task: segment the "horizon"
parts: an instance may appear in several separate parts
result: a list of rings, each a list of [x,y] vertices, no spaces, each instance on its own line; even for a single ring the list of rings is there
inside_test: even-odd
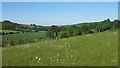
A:
[[[103,20],[101,21],[96,21],[90,22],[92,21],[88,22],[79,22],[74,24],[70,24],[60,25],[53,24],[49,25],[40,25],[34,24],[37,26],[42,26],[47,27],[55,25],[56,26],[61,26],[74,25],[87,23],[95,23],[105,21]],[[9,21],[13,23],[16,23],[22,25],[31,25],[32,23],[27,24],[21,23],[16,22],[8,20],[2,20],[4,21],[0,21],[0,22]],[[115,20],[112,20],[108,19],[112,22]],[[117,20],[119,19],[114,19]],[[106,18],[105,20],[107,20]]]
[[[58,26],[65,25],[69,25],[81,23],[92,22],[99,22],[104,20],[109,19],[112,21],[116,19],[118,19],[117,13],[118,11],[118,3],[116,2],[3,2],[2,4],[3,20],[8,20],[12,22],[14,22],[20,24],[34,24],[43,26],[60,25]]]

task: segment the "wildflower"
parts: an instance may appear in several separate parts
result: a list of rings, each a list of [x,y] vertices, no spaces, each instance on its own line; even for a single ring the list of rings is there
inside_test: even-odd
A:
[[[51,61],[53,61],[52,59]]]
[[[71,45],[67,46],[70,47],[70,46]]]
[[[71,51],[72,53],[72,50]]]
[[[60,57],[60,62],[62,60]]]
[[[39,61],[38,62],[39,64]]]
[[[62,60],[61,58],[60,61]]]
[[[36,59],[38,58],[37,56]]]
[[[38,59],[41,60],[41,58]]]
[[[73,58],[73,56],[70,57]]]
[[[58,59],[57,60],[58,62]]]
[[[110,44],[109,41],[108,44]]]
[[[74,66],[74,63],[73,64]]]
[[[59,54],[56,55],[59,56]]]

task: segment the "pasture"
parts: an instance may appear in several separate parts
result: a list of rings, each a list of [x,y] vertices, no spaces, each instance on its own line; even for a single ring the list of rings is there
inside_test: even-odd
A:
[[[3,63],[2,61],[3,66],[117,66],[118,64],[118,35],[117,30],[110,30],[112,31],[107,31],[99,33],[90,34],[79,36],[67,38],[61,39],[51,40],[47,40],[39,42],[39,41],[33,43],[23,44],[18,46],[6,47],[5,47],[1,50],[3,50],[3,54],[2,59],[3,57]],[[26,38],[26,36],[29,36],[29,38],[33,39],[35,39],[30,37],[34,37],[34,35],[24,35],[19,36],[15,35],[15,36],[10,35],[12,40],[17,40],[17,38],[15,37],[22,38]],[[39,37],[40,36],[35,36],[37,37]],[[7,37],[6,35],[5,37]]]
[[[48,38],[46,35],[46,31],[42,31],[38,32],[29,32],[21,33],[13,34],[3,35],[2,38],[3,42],[2,40],[3,43],[2,44],[3,48],[5,46],[18,45],[22,44],[35,42],[39,40],[43,40]]]
[[[47,38],[46,35],[46,31],[41,31],[39,32],[28,32],[15,34],[4,35],[2,36],[3,38],[2,37],[3,41],[5,39],[9,39],[11,41],[17,41],[25,39],[28,40],[32,40],[36,39]]]

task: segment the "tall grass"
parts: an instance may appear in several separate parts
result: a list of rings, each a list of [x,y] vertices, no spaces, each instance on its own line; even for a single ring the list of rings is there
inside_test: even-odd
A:
[[[112,31],[107,31],[99,33],[90,34],[74,37],[62,39],[52,40],[47,40],[45,41],[32,43],[28,44],[20,45],[21,46],[5,47],[3,49],[3,66],[117,66],[118,64],[118,34],[116,30]]]

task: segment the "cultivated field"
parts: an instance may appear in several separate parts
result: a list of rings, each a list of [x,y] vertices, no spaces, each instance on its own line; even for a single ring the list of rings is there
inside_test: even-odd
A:
[[[20,32],[20,31],[8,30],[0,30],[1,34],[2,32],[6,33],[13,32],[13,33]]]
[[[99,33],[90,34],[74,37],[61,39],[53,40],[48,40],[40,42],[39,41],[32,43],[17,46],[5,47],[3,49],[3,66],[117,66],[118,64],[118,35],[117,30],[109,30],[111,31],[107,31]],[[33,37],[35,35],[33,35],[29,37]],[[25,38],[25,37],[26,36],[22,37]],[[13,37],[15,38],[14,35]]]

